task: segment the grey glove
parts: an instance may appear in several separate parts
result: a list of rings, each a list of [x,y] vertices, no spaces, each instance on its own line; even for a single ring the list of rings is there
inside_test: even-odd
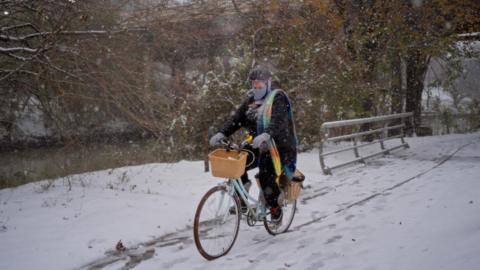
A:
[[[271,136],[267,133],[263,133],[256,137],[255,137],[252,143],[252,147],[255,148],[260,148],[261,153],[262,152],[266,152],[264,151],[268,150],[268,142],[271,138]]]
[[[223,133],[219,132],[220,133],[217,133],[213,136],[211,137],[209,142],[210,146],[215,146],[219,145],[221,141],[225,139],[226,137]]]

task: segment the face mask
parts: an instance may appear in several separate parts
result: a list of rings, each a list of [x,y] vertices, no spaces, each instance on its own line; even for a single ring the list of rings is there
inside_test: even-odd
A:
[[[270,89],[271,85],[271,80],[269,80],[266,82],[266,86],[262,88],[253,88],[254,96],[255,101],[260,101],[264,99],[267,95]]]
[[[259,89],[255,89],[253,90],[254,94],[254,99],[257,101],[261,100],[266,97],[267,91],[267,87],[266,87]]]

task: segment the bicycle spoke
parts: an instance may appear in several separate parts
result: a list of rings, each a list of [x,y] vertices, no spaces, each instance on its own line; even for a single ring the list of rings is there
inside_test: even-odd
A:
[[[197,247],[202,255],[208,259],[213,259],[221,256],[227,253],[233,244],[238,233],[239,221],[240,218],[238,202],[228,193],[224,187],[216,187],[208,192],[200,202],[195,219],[194,230]],[[233,213],[229,212],[233,209]]]
[[[282,209],[283,215],[282,220],[280,224],[275,224],[270,221],[266,219],[264,222],[264,225],[266,229],[270,234],[274,235],[286,232],[290,226],[293,220],[296,210],[296,201],[295,201],[291,203],[285,202],[282,205]]]

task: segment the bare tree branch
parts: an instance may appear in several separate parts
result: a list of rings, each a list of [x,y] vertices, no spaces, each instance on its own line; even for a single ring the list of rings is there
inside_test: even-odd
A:
[[[20,71],[25,66],[26,62],[23,63],[17,68],[16,69],[9,72],[4,76],[2,77],[0,77],[0,81],[1,81]]]
[[[35,53],[39,51],[39,49],[34,49],[26,47],[14,47],[10,48],[0,47],[0,53],[6,53],[17,52],[21,51],[24,52]]]
[[[13,72],[23,73],[36,76],[38,75],[38,73],[26,70],[20,70],[14,69],[16,70],[8,69],[0,69],[0,73],[8,73],[6,74]]]
[[[74,31],[61,31],[55,32],[51,31],[34,33],[22,36],[17,37],[8,35],[0,35],[0,39],[7,41],[24,41],[32,38],[49,36],[56,35],[66,35],[64,36],[71,35],[110,35],[123,33],[134,32],[145,32],[149,30],[142,28],[134,28],[132,29],[128,29],[108,31],[104,30],[96,30]]]
[[[5,27],[0,28],[0,31],[8,31],[13,29],[29,27],[35,30],[35,31],[39,32],[38,30],[33,24],[29,23],[26,23],[22,24],[16,25]]]

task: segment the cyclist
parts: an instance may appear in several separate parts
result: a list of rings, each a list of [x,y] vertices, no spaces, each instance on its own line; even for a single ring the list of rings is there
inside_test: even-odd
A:
[[[252,145],[257,163],[250,166],[245,170],[259,167],[258,175],[267,206],[270,208],[272,223],[280,223],[282,218],[282,210],[278,202],[280,191],[278,184],[280,175],[283,174],[291,179],[295,170],[297,153],[296,148],[297,142],[290,101],[287,95],[283,90],[272,87],[272,76],[270,71],[261,67],[257,67],[249,73],[252,90],[248,92],[247,97],[229,120],[224,124],[223,128],[210,139],[210,145],[215,146],[242,127],[246,128],[254,138]],[[245,186],[251,185],[246,171],[241,178]]]

